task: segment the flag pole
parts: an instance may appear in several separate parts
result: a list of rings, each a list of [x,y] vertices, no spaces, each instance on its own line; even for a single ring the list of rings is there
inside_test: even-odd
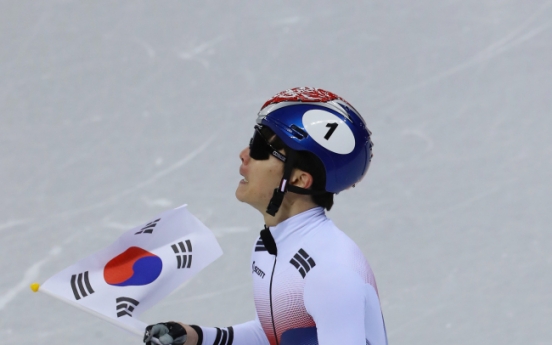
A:
[[[142,321],[135,319],[132,321],[137,321],[134,325],[130,325],[109,317],[105,315],[83,306],[78,303],[65,299],[49,291],[44,289],[40,289],[40,285],[36,283],[31,284],[31,289],[35,292],[41,292],[63,302],[71,305],[79,309],[102,319],[110,323],[131,333],[141,337],[143,336],[145,329],[144,323]]]

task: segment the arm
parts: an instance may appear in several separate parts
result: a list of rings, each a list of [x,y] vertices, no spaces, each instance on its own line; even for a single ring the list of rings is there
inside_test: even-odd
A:
[[[258,319],[256,319],[251,321],[233,326],[224,328],[212,327],[203,327],[179,323],[184,329],[187,335],[186,341],[183,345],[254,345],[269,345],[268,341]]]
[[[195,335],[196,339],[200,338],[198,333],[202,333],[201,338],[202,342],[187,342],[184,345],[236,345],[249,344],[268,345],[268,341],[258,319],[255,320],[225,328],[211,327],[188,326]],[[189,340],[193,340],[192,336]]]
[[[357,344],[362,345],[366,344],[366,339],[370,339],[372,345],[386,344],[385,339],[382,343],[380,334],[385,334],[384,329],[378,330],[378,334],[367,336],[366,329],[367,315],[374,314],[368,308],[379,314],[381,320],[381,312],[377,298],[375,306],[373,301],[368,301],[366,297],[371,286],[367,284],[352,270],[340,267],[325,267],[317,266],[307,277],[305,282],[304,297],[305,307],[316,323],[318,340],[319,345],[338,344]]]

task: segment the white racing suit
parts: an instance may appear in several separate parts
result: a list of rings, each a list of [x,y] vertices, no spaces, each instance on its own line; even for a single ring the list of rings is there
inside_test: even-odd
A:
[[[290,218],[270,229],[262,232],[253,249],[251,267],[254,286],[254,297],[257,314],[257,319],[245,323],[225,328],[200,327],[202,345],[332,345],[338,344],[351,345],[387,345],[387,338],[374,275],[367,261],[358,246],[326,217],[323,208],[317,207]]]

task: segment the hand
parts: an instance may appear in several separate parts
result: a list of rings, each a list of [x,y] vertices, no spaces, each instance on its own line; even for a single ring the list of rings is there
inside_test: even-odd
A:
[[[173,322],[166,322],[147,326],[145,332],[143,341],[147,345],[183,345],[186,341],[187,337],[187,333],[185,329],[180,324]]]

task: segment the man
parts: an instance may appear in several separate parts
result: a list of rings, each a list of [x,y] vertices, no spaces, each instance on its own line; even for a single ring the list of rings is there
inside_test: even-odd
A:
[[[169,322],[148,326],[144,339],[145,344],[226,345],[259,344],[266,345],[364,344],[377,345],[388,344],[374,276],[360,249],[325,216],[325,209],[329,211],[333,204],[333,195],[353,186],[361,180],[367,171],[372,157],[371,134],[359,113],[346,101],[333,93],[318,89],[305,87],[286,90],[276,95],[264,104],[258,115],[255,131],[249,145],[239,155],[241,160],[240,173],[243,177],[236,190],[237,199],[257,209],[264,216],[265,226],[253,249],[251,267],[257,316],[255,320],[225,328],[215,328]]]

